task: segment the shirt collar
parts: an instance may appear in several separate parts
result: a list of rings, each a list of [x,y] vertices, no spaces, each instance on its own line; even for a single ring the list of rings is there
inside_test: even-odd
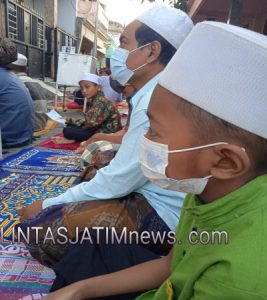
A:
[[[160,72],[150,80],[140,89],[132,96],[131,101],[133,105],[137,104],[135,102],[139,100],[143,95],[147,93],[147,92],[155,87],[159,80],[159,78],[162,72]]]
[[[241,216],[251,210],[267,205],[267,175],[262,175],[248,182],[248,183],[229,194],[210,203],[206,204],[201,203],[200,199],[195,195],[188,195],[189,199],[186,201],[183,209],[187,212],[192,215],[196,222],[196,226],[200,226],[219,225],[225,223]]]

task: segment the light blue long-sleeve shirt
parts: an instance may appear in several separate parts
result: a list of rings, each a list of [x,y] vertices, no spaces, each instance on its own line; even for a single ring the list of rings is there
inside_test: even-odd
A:
[[[159,75],[157,75],[141,88],[131,99],[133,107],[130,125],[126,134],[125,134],[120,148],[114,159],[110,163],[109,165],[99,170],[94,178],[88,182],[81,183],[62,194],[57,197],[46,199],[43,203],[43,208],[53,205],[88,200],[93,200],[110,199],[122,197],[134,191],[142,194],[165,222],[173,231],[178,223],[182,204],[185,194],[172,191],[164,190],[150,182],[142,173],[139,162],[139,150],[140,140],[147,130],[149,126],[149,121],[146,113],[150,101],[151,95],[159,79]]]

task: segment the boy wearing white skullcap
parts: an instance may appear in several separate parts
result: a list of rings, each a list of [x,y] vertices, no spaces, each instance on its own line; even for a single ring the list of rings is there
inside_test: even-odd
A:
[[[67,287],[65,291],[80,287],[81,298],[106,296],[158,288],[139,296],[138,300],[166,300],[170,299],[189,300],[240,299],[247,300],[267,298],[267,242],[267,128],[265,123],[267,112],[267,87],[266,83],[267,71],[267,38],[262,35],[230,25],[213,22],[204,22],[197,25],[168,65],[153,93],[148,112],[150,120],[150,129],[142,141],[140,161],[144,173],[156,184],[167,189],[188,192],[183,208],[176,234],[176,243],[169,255],[116,273],[89,279]]]
[[[181,300],[194,299],[204,300],[219,299],[266,299],[267,295],[266,279],[267,275],[267,230],[267,131],[266,127],[267,101],[267,37],[245,29],[221,23],[211,22],[203,22],[196,26],[165,70],[153,95],[149,109],[150,129],[142,141],[140,156],[140,161],[144,174],[153,182],[164,188],[188,193],[182,209],[182,213],[176,233],[176,244],[172,256],[171,273],[157,292],[149,292],[137,300],[158,299],[177,299]],[[164,108],[160,103],[165,98]]]
[[[71,120],[67,121],[68,126],[63,129],[64,138],[59,137],[55,137],[54,142],[57,143],[71,143],[76,141],[81,142],[86,140],[94,134],[98,132],[109,133],[114,133],[122,128],[121,123],[121,118],[119,113],[117,109],[110,100],[106,99],[101,89],[100,80],[99,76],[91,73],[84,73],[81,77],[79,81],[80,88],[83,95],[86,99],[84,107],[84,120],[82,125],[76,123]]]

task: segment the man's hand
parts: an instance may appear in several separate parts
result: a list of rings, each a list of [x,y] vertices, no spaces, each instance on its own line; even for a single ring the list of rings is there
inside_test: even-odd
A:
[[[79,183],[86,181],[89,181],[96,175],[97,169],[94,165],[90,164],[80,173],[80,174],[77,180],[78,184]]]
[[[87,145],[87,141],[85,141],[81,143],[79,147],[75,150],[75,153],[79,154],[83,154],[83,153],[85,150]]]
[[[20,222],[22,222],[26,219],[35,215],[42,211],[42,208],[43,200],[39,200],[31,204],[26,207],[23,208],[18,212],[20,217]]]
[[[92,136],[86,141],[87,145],[94,143],[94,142],[103,140],[105,138],[106,134],[99,132],[101,133],[96,133]]]
[[[80,146],[75,152],[79,154],[82,154],[85,150],[88,145],[94,143],[94,142],[102,140],[102,138],[105,136],[101,133],[96,133],[87,140],[81,143]]]

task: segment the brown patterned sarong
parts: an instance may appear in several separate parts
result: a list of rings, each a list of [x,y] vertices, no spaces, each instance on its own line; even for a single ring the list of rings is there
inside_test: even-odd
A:
[[[71,239],[73,243],[78,236],[78,233],[90,228],[95,227],[115,228],[118,233],[126,227],[128,231],[134,231],[140,233],[145,231],[154,232],[168,233],[170,230],[164,221],[160,218],[155,210],[150,205],[142,194],[133,192],[131,194],[118,199],[104,200],[84,201],[61,205],[52,206],[45,209],[38,215],[21,223],[17,226],[29,237],[29,240],[20,240],[25,242],[32,256],[41,263],[48,266],[52,266],[62,258],[65,249]],[[163,243],[144,245],[154,252],[164,254],[170,250],[171,246],[166,239]],[[34,227],[42,227],[38,232],[38,237]]]

